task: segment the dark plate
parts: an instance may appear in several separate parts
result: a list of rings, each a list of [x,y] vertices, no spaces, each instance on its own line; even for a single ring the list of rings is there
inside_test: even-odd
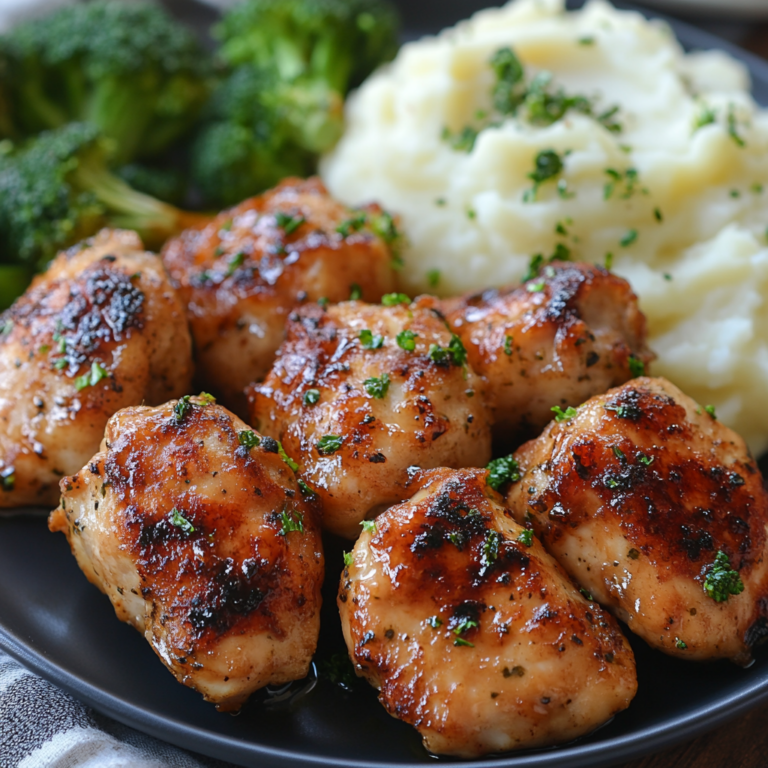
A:
[[[238,717],[221,714],[192,691],[175,682],[137,631],[118,621],[107,599],[85,580],[70,553],[64,536],[48,533],[44,517],[0,518],[0,645],[27,666],[100,711],[138,729],[188,749],[244,765],[266,768],[293,766],[421,766],[430,761],[413,729],[389,717],[378,703],[374,691],[362,683],[350,694],[324,681],[293,705],[280,708],[258,701],[249,703]],[[757,662],[747,671],[724,662],[707,665],[686,664],[654,652],[632,636],[638,666],[639,692],[631,707],[593,735],[560,748],[455,764],[524,768],[570,768],[608,765],[655,751],[702,733],[768,699],[768,652],[758,654]],[[453,22],[479,8],[483,3],[432,0],[403,6],[408,26],[415,36]],[[723,48],[746,63],[751,71],[757,100],[768,105],[768,64],[709,35],[674,21],[675,32],[687,48]],[[330,566],[319,658],[342,648],[338,615],[335,610],[336,569]],[[339,544],[329,543],[327,556],[342,569]],[[197,10],[197,20],[205,20],[205,12]],[[177,0],[174,9],[185,7]]]

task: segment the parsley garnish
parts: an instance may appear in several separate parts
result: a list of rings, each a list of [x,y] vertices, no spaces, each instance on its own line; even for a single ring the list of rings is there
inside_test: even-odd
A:
[[[278,227],[282,229],[287,236],[293,234],[306,220],[303,215],[292,216],[283,212],[277,212],[275,215],[275,221]]]
[[[261,439],[255,432],[249,430],[245,431],[238,432],[238,440],[239,444],[249,450],[251,450],[260,445]]]
[[[347,568],[352,566],[354,562],[354,557],[353,552],[343,552],[343,558],[344,564]]]
[[[353,283],[350,287],[350,292],[349,301],[359,301],[362,297],[362,290],[359,284]]]
[[[362,329],[359,334],[359,338],[364,349],[377,349],[383,346],[384,340],[383,336],[379,334],[373,334],[371,330],[367,329]]]
[[[245,252],[239,252],[229,259],[227,269],[225,275],[227,277],[231,277],[237,269],[244,263],[245,257]]]
[[[449,128],[444,127],[441,135],[442,139],[446,142],[456,151],[471,153],[473,149],[479,133],[477,129],[470,126],[466,126],[460,131],[454,134]]]
[[[279,535],[285,536],[291,532],[295,532],[304,533],[303,518],[303,513],[293,510],[287,510],[284,508],[281,513],[281,528]]]
[[[383,296],[381,302],[382,306],[396,306],[401,304],[405,304],[407,305],[411,303],[411,299],[406,294],[400,293],[390,293]]]
[[[185,395],[177,401],[173,409],[173,414],[177,424],[181,422],[187,414],[187,413],[191,411],[192,407],[191,399],[189,395]]]
[[[324,436],[316,443],[316,447],[319,453],[323,455],[329,455],[334,453],[340,449],[343,443],[343,438],[340,436],[330,434]]]
[[[494,530],[489,530],[483,543],[481,557],[481,563],[480,576],[484,575],[492,566],[498,558],[499,547],[501,540],[500,534]]]
[[[632,355],[630,355],[628,359],[628,364],[630,372],[632,377],[635,378],[645,375],[645,365],[643,361]]]
[[[284,462],[294,473],[299,471],[299,464],[289,457],[282,446],[281,442],[277,441],[278,454]]]
[[[382,399],[386,396],[390,383],[390,376],[385,372],[380,378],[372,377],[367,379],[362,383],[368,394],[377,399]]]
[[[504,339],[504,343],[503,347],[504,355],[511,356],[513,351],[512,347],[513,341],[513,337],[507,334]]]
[[[75,381],[75,387],[78,392],[86,388],[95,386],[110,375],[107,370],[97,362],[93,362],[90,371],[79,377]]]
[[[435,615],[435,616],[430,617],[426,620],[429,627],[436,629],[442,626],[443,622],[440,617]]]
[[[427,279],[428,283],[431,288],[435,288],[439,283],[441,277],[441,273],[439,269],[432,269],[427,272]]]
[[[729,559],[725,552],[718,550],[713,563],[708,567],[706,577],[703,584],[703,588],[707,595],[717,602],[727,601],[730,595],[739,595],[744,589],[744,585],[737,571],[731,568]]]
[[[415,340],[419,335],[410,330],[405,330],[397,334],[396,341],[399,347],[406,351],[413,352],[416,344]]]
[[[638,232],[634,229],[630,229],[619,241],[622,247],[628,247],[637,240],[638,236]]]
[[[366,223],[367,217],[365,212],[359,212],[349,219],[343,222],[336,227],[336,231],[345,238],[348,237],[351,233],[359,231]]]
[[[363,520],[360,524],[362,528],[363,532],[374,533],[377,529],[375,520]]]
[[[664,220],[663,219],[662,213],[658,207],[656,207],[653,211],[654,218],[660,223]]]
[[[707,405],[703,407],[705,408],[704,409],[713,420],[717,420],[715,405]]]
[[[315,389],[310,389],[305,392],[303,399],[303,405],[308,406],[313,405],[319,402],[320,396],[319,390]]]
[[[456,627],[453,631],[454,635],[460,636],[471,629],[479,626],[476,621],[469,619],[463,619]],[[461,646],[474,647],[474,644],[458,636],[454,641],[454,646]]]
[[[528,174],[528,178],[532,179],[536,186],[560,174],[564,167],[562,159],[555,150],[549,149],[540,151],[536,156],[534,171]]]
[[[297,481],[300,491],[304,496],[309,497],[313,497],[317,495],[315,490],[308,485],[303,479],[299,478]]]
[[[533,544],[534,535],[532,530],[528,529],[524,529],[520,534],[517,539],[522,544],[527,547],[531,547]]]
[[[429,359],[437,365],[448,367],[450,365],[462,366],[466,364],[467,356],[466,350],[461,340],[456,334],[452,334],[448,347],[443,347],[437,344],[431,344],[428,353]]]
[[[604,267],[607,271],[611,271],[613,265],[613,261],[614,257],[612,252],[606,252],[604,262]]]
[[[746,146],[746,143],[742,137],[738,134],[736,117],[733,104],[729,104],[727,119],[728,134],[737,145],[742,148]]]
[[[571,406],[567,407],[564,412],[559,406],[555,406],[551,408],[551,411],[555,413],[555,421],[560,422],[574,418],[578,413],[577,409]]]
[[[9,492],[14,490],[16,479],[14,467],[7,467],[0,472],[0,487],[4,491]]]
[[[529,283],[526,285],[526,289],[528,292],[535,293],[543,291],[546,285],[546,281],[543,279],[533,283]]]
[[[502,486],[508,482],[516,482],[520,480],[521,476],[518,463],[511,454],[507,456],[495,459],[490,462],[486,468],[489,472],[487,483],[494,490],[499,491]]]
[[[676,640],[675,647],[680,650],[688,649],[687,648],[687,644],[683,641],[678,638],[676,638]]]
[[[170,523],[181,530],[188,535],[195,532],[195,528],[189,520],[183,516],[181,512],[175,507],[171,511],[171,516]]]

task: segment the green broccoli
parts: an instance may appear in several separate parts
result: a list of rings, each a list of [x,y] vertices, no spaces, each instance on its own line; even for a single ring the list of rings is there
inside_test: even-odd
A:
[[[0,311],[8,308],[15,300],[28,286],[32,278],[32,270],[24,266],[12,265],[0,265]]]
[[[118,169],[114,172],[132,188],[137,191],[166,202],[176,205],[182,204],[186,196],[187,188],[186,174],[178,168],[164,165],[148,165],[137,163],[131,163]]]
[[[40,268],[60,250],[92,235],[105,225],[137,230],[149,246],[156,246],[183,229],[208,221],[209,217],[185,212],[134,190],[108,170],[109,144],[92,125],[73,123],[57,130],[43,133],[18,150],[0,157],[0,252],[11,262]]]
[[[13,137],[15,133],[12,120],[10,100],[10,96],[11,82],[9,72],[8,58],[2,48],[0,48],[0,141]]]
[[[352,87],[357,86],[380,64],[393,58],[398,49],[399,18],[394,6],[385,0],[245,0],[228,12],[214,30],[214,36],[222,41],[221,55],[230,66],[252,63],[258,66],[276,66],[282,80],[289,82],[302,81],[324,86],[344,97]]]
[[[313,155],[297,141],[296,122],[300,120],[301,106],[292,104],[290,97],[279,95],[283,88],[274,70],[245,65],[236,69],[221,85],[212,99],[208,111],[209,121],[201,130],[193,146],[192,175],[198,189],[208,203],[223,206],[233,205],[274,185],[287,176],[311,174],[314,167]]]
[[[115,142],[114,161],[120,165],[136,158],[156,156],[190,128],[210,92],[209,75],[211,67],[208,57],[193,34],[153,3],[112,0],[95,0],[66,7],[18,26],[0,42],[0,47],[8,52],[14,123],[24,137],[61,127],[70,122],[91,122]]]

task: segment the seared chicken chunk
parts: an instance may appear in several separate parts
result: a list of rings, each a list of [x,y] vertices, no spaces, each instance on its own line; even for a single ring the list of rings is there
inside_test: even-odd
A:
[[[383,294],[394,290],[393,259],[396,255],[397,232],[391,218],[374,205],[356,213],[332,199],[319,179],[288,179],[274,189],[219,215],[210,225],[201,230],[191,229],[166,244],[162,256],[185,301],[196,349],[200,384],[223,398],[223,402],[243,416],[246,406],[244,390],[251,382],[261,381],[272,366],[277,348],[283,340],[287,316],[294,307],[305,301],[327,300],[334,303],[354,297],[377,302]]]
[[[26,293],[0,319],[0,508],[33,505],[56,506],[59,498],[59,482],[64,475],[76,473],[98,449],[108,418],[121,408],[140,403],[157,404],[187,392],[192,374],[191,341],[182,306],[158,257],[145,252],[138,236],[129,232],[105,230],[88,242],[60,254],[45,273],[37,277]]]
[[[456,467],[484,465],[490,457],[490,427],[479,378],[466,363],[464,349],[436,312],[416,305],[375,306],[350,301],[327,309],[314,306],[302,307],[289,318],[286,341],[281,348],[274,367],[263,384],[251,387],[251,423],[281,441],[290,455],[300,462],[304,479],[319,496],[324,510],[324,527],[353,540],[360,532],[360,523],[407,497],[408,467]],[[401,295],[385,296],[387,303],[401,299]]]
[[[750,662],[752,646],[768,637],[768,499],[759,470],[741,438],[665,379],[640,378],[592,399],[560,422],[552,422],[539,439],[527,443],[515,454],[520,479],[511,485],[507,499],[518,521],[530,520],[550,552],[585,589],[655,648],[684,659],[729,658],[742,665]]]
[[[503,445],[538,434],[552,417],[551,407],[576,406],[592,396],[624,382],[641,372],[653,356],[645,345],[646,325],[635,295],[626,281],[598,267],[586,264],[556,263],[520,287],[492,290],[444,302],[448,322],[465,344],[472,367],[487,380],[487,390],[493,409],[495,438]]]
[[[101,452],[76,476],[63,480],[61,506],[50,515],[50,529],[64,532],[85,575],[109,597],[119,618],[141,631],[159,657],[180,682],[200,692],[221,710],[235,710],[257,689],[268,684],[282,684],[306,676],[319,633],[320,587],[324,576],[321,543],[313,510],[302,500],[293,471],[283,462],[274,439],[262,438],[232,414],[203,396],[183,399],[157,408],[137,407],[123,410],[110,419]]]
[[[345,639],[356,670],[380,690],[380,700],[390,714],[416,726],[430,752],[465,757],[569,741],[594,729],[631,703],[637,686],[633,653],[613,618],[585,599],[530,531],[516,524],[497,493],[489,489],[485,470],[438,470],[420,473],[414,485],[419,490],[410,501],[387,510],[359,539],[342,576],[338,600]]]

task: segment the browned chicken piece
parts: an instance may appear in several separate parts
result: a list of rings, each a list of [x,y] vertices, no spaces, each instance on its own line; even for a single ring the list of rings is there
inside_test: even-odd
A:
[[[221,396],[224,403],[243,416],[247,410],[244,390],[250,383],[262,380],[272,366],[276,352],[283,339],[286,320],[291,310],[301,303],[325,300],[335,303],[354,297],[377,302],[383,294],[394,291],[394,261],[397,257],[398,235],[393,220],[376,205],[355,212],[332,199],[319,178],[306,180],[288,179],[276,188],[222,213],[204,230],[191,229],[166,244],[162,256],[185,301],[196,349],[200,385]]]
[[[156,408],[138,407],[122,410],[109,421],[101,451],[78,475],[63,480],[61,506],[50,515],[50,529],[65,532],[77,561],[89,580],[109,597],[119,618],[139,630],[175,677],[224,711],[238,709],[251,693],[268,684],[282,684],[306,676],[318,639],[323,561],[319,528],[313,510],[302,498],[293,472],[279,455],[276,441],[260,436],[208,396],[182,399]]]
[[[593,265],[556,262],[523,286],[485,292],[443,302],[448,322],[465,344],[472,367],[487,380],[487,391],[493,408],[494,436],[499,443],[508,446],[539,434],[552,417],[551,407],[577,406],[590,397],[639,375],[654,356],[645,345],[646,321],[638,306],[637,298],[626,281]]]
[[[279,351],[277,361],[264,383],[251,388],[251,422],[283,443],[288,454],[299,460],[303,477],[320,498],[324,512],[323,523],[329,531],[354,540],[359,535],[361,522],[411,495],[406,490],[410,468],[482,466],[490,459],[490,425],[479,378],[465,362],[466,352],[438,314],[416,303],[385,306],[349,302],[323,309],[317,306],[302,307],[289,318],[286,341]],[[387,303],[407,298],[399,294],[385,297]]]
[[[98,449],[108,418],[121,408],[139,403],[157,404],[188,392],[192,373],[191,341],[183,308],[158,257],[144,251],[141,241],[133,232],[103,230],[98,236],[59,255],[11,309],[0,315],[0,509],[39,504],[50,509],[58,503],[60,478],[78,471]]]
[[[529,531],[516,524],[500,496],[488,487],[486,470],[437,470],[419,473],[413,485],[417,493],[411,500],[386,511],[360,537],[343,572],[338,600],[345,639],[356,671],[380,691],[380,700],[390,714],[418,728],[427,749],[436,754],[470,758],[490,753],[566,742],[591,731],[628,706],[637,689],[634,655],[614,619],[583,597],[561,568]]]
[[[768,636],[768,499],[759,470],[741,438],[665,379],[640,378],[593,399],[549,425],[540,438],[525,444],[515,455],[520,479],[512,484],[506,498],[518,521],[530,521],[548,549],[572,577],[654,648],[681,658],[698,660],[728,658],[742,665],[751,661],[751,648]]]

